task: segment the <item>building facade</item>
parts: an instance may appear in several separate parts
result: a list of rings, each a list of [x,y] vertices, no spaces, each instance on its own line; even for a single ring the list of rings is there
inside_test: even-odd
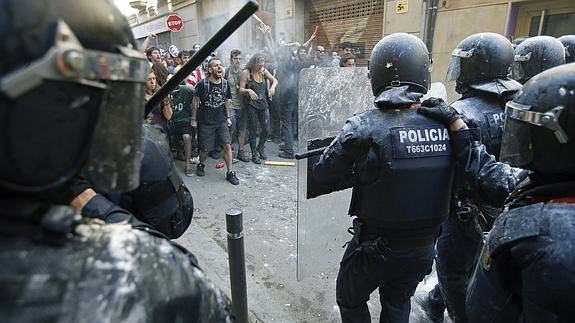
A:
[[[366,66],[372,48],[382,36],[398,32],[407,32],[422,38],[430,50],[433,59],[432,82],[443,82],[453,48],[464,38],[477,32],[493,32],[502,34],[511,39],[521,36],[575,34],[575,0],[375,0],[259,0],[260,10],[255,14],[270,27],[277,42],[306,42],[317,26],[319,31],[315,44],[324,46],[328,51],[342,42],[351,42],[359,66]],[[181,49],[191,49],[194,43],[203,43],[234,15],[245,2],[238,0],[158,0],[156,8],[149,7],[146,0],[130,1],[131,6],[139,10],[138,14],[129,17],[136,39],[142,40],[150,33],[158,34],[157,45],[165,50],[172,43]],[[225,58],[232,48],[239,48],[248,54],[263,49],[263,41],[254,18],[234,32],[218,51],[219,55]],[[170,13],[177,13],[184,20],[184,28],[178,32],[171,32],[165,24],[166,18]],[[452,84],[445,84],[448,89],[448,98],[456,99]]]

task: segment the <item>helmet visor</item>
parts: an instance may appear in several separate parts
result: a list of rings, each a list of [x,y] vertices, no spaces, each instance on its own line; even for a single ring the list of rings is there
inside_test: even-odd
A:
[[[459,78],[461,71],[461,59],[465,59],[470,58],[473,54],[473,49],[466,51],[461,49],[456,48],[452,52],[451,60],[448,69],[446,77],[446,81],[448,82],[457,80]]]
[[[533,155],[531,148],[531,137],[529,124],[516,119],[512,115],[516,109],[528,110],[530,106],[523,106],[515,104],[513,101],[509,101],[506,106],[505,113],[504,131],[501,144],[500,157],[500,161],[515,167],[523,167],[531,162]]]
[[[75,145],[66,151],[72,160],[85,160],[85,151],[90,147],[90,163],[85,168],[85,174],[97,190],[106,192],[130,190],[137,186],[139,178],[140,148],[141,137],[140,130],[144,112],[144,86],[149,70],[148,63],[140,52],[130,47],[117,46],[117,53],[98,51],[83,48],[81,44],[65,22],[59,20],[54,44],[43,56],[26,66],[14,71],[0,79],[0,93],[13,100],[21,101],[45,87],[45,83],[58,84],[63,89],[59,95],[65,97],[70,110],[87,107],[91,107],[91,113],[84,113],[97,119],[93,136],[94,120],[88,117],[78,118],[78,124],[60,137],[71,142],[82,141],[82,150]],[[65,112],[59,111],[54,103],[47,106],[59,116],[65,116]],[[70,172],[61,178],[59,182],[63,182],[67,176],[75,175]],[[74,137],[75,132],[85,134],[79,139]],[[56,96],[56,93],[48,93],[47,97]],[[57,145],[49,145],[50,149],[58,148]],[[58,102],[46,98],[47,103]],[[72,110],[72,116],[80,113]],[[81,86],[82,91],[74,90]],[[72,144],[66,143],[61,148]],[[54,128],[59,124],[54,122]]]
[[[104,101],[101,107],[87,164],[84,170],[86,176],[97,190],[104,192],[118,192],[131,191],[139,185],[139,176],[141,160],[141,127],[144,117],[144,103],[143,94],[145,90],[143,83],[127,82],[109,82]]]

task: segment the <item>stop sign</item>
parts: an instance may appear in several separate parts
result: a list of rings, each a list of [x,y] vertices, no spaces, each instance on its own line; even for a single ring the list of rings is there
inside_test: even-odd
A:
[[[181,31],[184,25],[183,20],[179,15],[175,14],[170,14],[166,19],[166,25],[168,29],[172,31],[177,32]]]

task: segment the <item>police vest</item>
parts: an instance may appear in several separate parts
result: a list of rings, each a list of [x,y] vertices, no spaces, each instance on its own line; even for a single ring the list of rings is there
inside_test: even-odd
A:
[[[362,132],[363,141],[369,143],[367,152],[361,152],[366,159],[357,164],[362,184],[353,188],[350,215],[358,215],[366,224],[387,229],[413,229],[431,226],[441,223],[448,213],[452,176],[452,163],[449,131],[444,125],[416,113],[415,109],[385,110],[374,109],[359,115],[361,126],[369,128]],[[375,165],[376,168],[369,166],[368,174],[363,173],[367,170],[361,165]]]
[[[476,124],[481,130],[482,143],[486,146],[487,152],[493,155],[499,160],[500,149],[503,132],[503,127],[505,118],[504,109],[505,102],[492,97],[484,96],[475,96],[457,100],[450,105],[466,118]]]

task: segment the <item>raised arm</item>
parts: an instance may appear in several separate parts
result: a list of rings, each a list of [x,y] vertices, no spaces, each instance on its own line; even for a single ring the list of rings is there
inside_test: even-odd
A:
[[[272,82],[272,83],[269,89],[269,96],[271,97],[274,95],[275,91],[276,88],[279,83],[277,79],[266,69],[264,71],[264,75],[266,79]]]

